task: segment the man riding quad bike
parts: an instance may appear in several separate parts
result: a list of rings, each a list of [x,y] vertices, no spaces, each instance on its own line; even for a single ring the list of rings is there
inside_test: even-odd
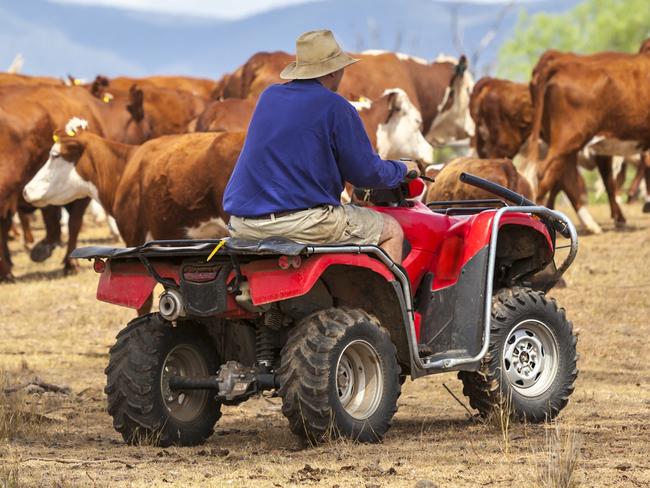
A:
[[[424,190],[415,164],[381,160],[371,149],[358,116],[350,104],[334,93],[346,66],[356,61],[341,51],[329,31],[315,31],[299,37],[297,60],[282,73],[295,81],[269,87],[260,97],[243,149],[224,196],[224,207],[231,215],[229,240],[152,241],[136,248],[81,248],[72,257],[93,259],[100,278],[97,297],[103,301],[139,309],[146,303],[157,283],[164,287],[158,312],[138,317],[119,333],[106,370],[108,409],[126,442],[152,441],[165,445],[195,445],[210,436],[224,406],[237,404],[268,389],[282,397],[282,410],[293,432],[315,443],[336,435],[365,442],[381,441],[390,426],[404,379],[457,370],[471,405],[486,417],[506,403],[515,418],[536,422],[552,418],[566,405],[577,374],[576,338],[562,308],[545,295],[571,263],[578,249],[575,228],[563,214],[536,205],[516,193],[468,174],[462,179],[497,195],[502,199],[466,202],[434,202],[426,206],[412,198]],[[368,207],[342,206],[337,203],[344,181],[375,190],[358,190]],[[554,262],[557,232],[571,240],[569,254],[558,268]]]

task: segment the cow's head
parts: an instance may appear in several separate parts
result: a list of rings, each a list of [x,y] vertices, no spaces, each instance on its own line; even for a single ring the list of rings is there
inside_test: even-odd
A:
[[[56,131],[54,135],[54,144],[51,148],[48,160],[45,164],[24,188],[23,193],[25,200],[35,206],[40,207],[48,205],[63,205],[80,198],[87,197],[98,198],[97,189],[95,185],[80,176],[77,166],[82,161],[86,147],[86,142],[83,137],[88,125],[87,121],[75,117],[68,122],[65,129]]]
[[[644,40],[640,47],[639,52],[641,54],[650,54],[650,38],[648,38]]]
[[[385,90],[381,100],[387,104],[386,117],[377,127],[377,151],[384,159],[397,159],[402,157],[409,158],[426,163],[431,163],[433,159],[433,149],[421,134],[422,117],[419,111],[413,104],[404,90],[397,88]]]
[[[437,113],[426,136],[427,141],[435,145],[441,145],[452,141],[465,139],[474,135],[475,127],[469,112],[469,104],[474,82],[473,78],[467,67],[467,61],[465,55],[461,57],[453,68],[451,79]]]

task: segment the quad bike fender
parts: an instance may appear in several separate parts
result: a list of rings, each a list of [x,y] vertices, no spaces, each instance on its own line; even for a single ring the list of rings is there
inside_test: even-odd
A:
[[[460,219],[450,227],[441,246],[433,268],[435,278],[432,285],[434,290],[455,284],[466,266],[482,250],[489,246],[495,212],[483,212],[468,219]],[[523,213],[508,213],[503,215],[499,223],[499,231],[502,232],[506,226],[527,230],[534,235],[539,235],[546,246],[538,252],[550,258],[554,251],[553,239],[546,225],[539,219]]]
[[[101,272],[96,296],[98,300],[135,309],[141,308],[152,293],[157,282],[148,272],[141,262],[135,261],[110,260],[106,261],[106,268]],[[161,277],[172,279],[177,283],[179,282],[178,267],[163,262],[152,265]]]
[[[268,259],[252,262],[241,266],[241,273],[248,280],[252,304],[257,306],[288,299],[304,295],[310,291],[317,281],[330,266],[337,265],[344,265],[367,269],[381,276],[387,281],[394,281],[395,277],[383,263],[364,254],[322,254],[303,259],[294,260],[292,265],[285,269],[281,265],[282,258]]]

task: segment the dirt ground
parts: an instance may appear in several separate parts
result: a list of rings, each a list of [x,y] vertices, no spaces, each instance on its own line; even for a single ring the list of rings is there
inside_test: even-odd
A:
[[[396,420],[382,445],[358,445],[341,441],[314,448],[302,446],[289,432],[277,398],[261,397],[237,407],[225,407],[215,435],[203,446],[192,448],[125,447],[105,411],[104,374],[108,349],[118,331],[134,316],[133,311],[98,302],[94,298],[97,276],[85,261],[79,274],[65,279],[60,270],[61,248],[45,264],[32,263],[18,240],[11,243],[18,283],[0,286],[0,367],[9,373],[8,385],[36,375],[48,383],[70,386],[71,393],[26,394],[22,397],[33,413],[24,429],[9,440],[0,441],[0,486],[228,486],[316,486],[339,487],[414,486],[420,480],[429,480],[438,487],[513,486],[539,486],[538,473],[552,461],[552,434],[557,431],[572,438],[577,451],[576,479],[580,486],[650,486],[650,366],[648,350],[650,331],[650,215],[642,215],[638,204],[624,207],[631,228],[625,231],[613,231],[606,206],[594,206],[595,217],[606,229],[602,236],[581,236],[578,259],[567,275],[568,287],[550,292],[566,308],[579,333],[580,373],[575,392],[556,425],[482,424],[473,420],[443,387],[443,383],[462,399],[462,388],[453,373],[405,383]],[[89,224],[82,234],[81,245],[109,241],[107,229]]]

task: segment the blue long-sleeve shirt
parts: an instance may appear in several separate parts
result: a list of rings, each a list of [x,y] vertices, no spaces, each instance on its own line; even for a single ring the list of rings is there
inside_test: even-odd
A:
[[[316,80],[295,80],[288,83],[272,85],[261,94],[249,126],[246,141],[224,193],[224,209],[228,214],[243,217],[253,217],[278,212],[306,209],[321,205],[340,205],[340,196],[346,181],[360,187],[387,188],[396,186],[406,174],[406,166],[401,162],[383,160],[374,152],[357,111],[347,100],[323,86]]]

